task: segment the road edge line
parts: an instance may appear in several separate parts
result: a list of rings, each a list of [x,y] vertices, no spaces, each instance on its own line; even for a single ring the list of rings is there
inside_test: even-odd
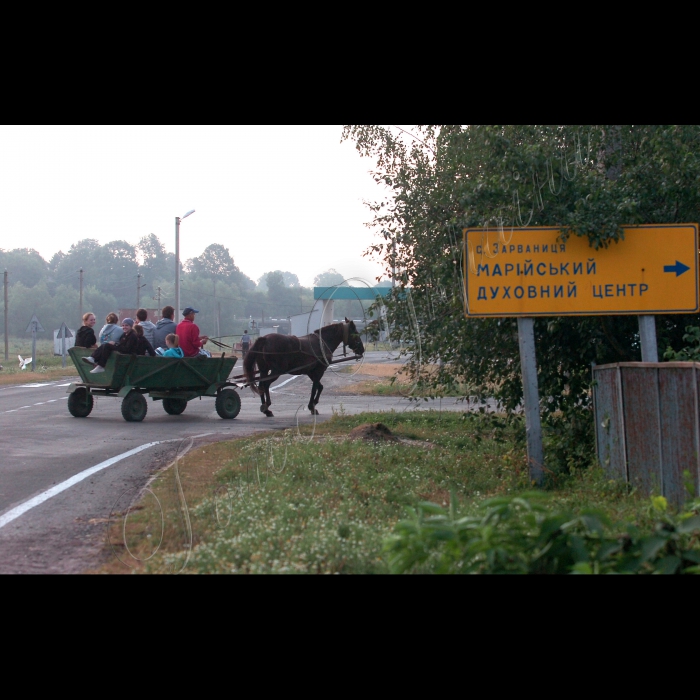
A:
[[[0,529],[33,508],[37,506],[95,473],[104,469],[124,459],[151,447],[166,442],[170,442],[174,440],[166,440],[147,443],[104,461],[77,474],[34,497],[22,503],[4,514],[0,518]]]

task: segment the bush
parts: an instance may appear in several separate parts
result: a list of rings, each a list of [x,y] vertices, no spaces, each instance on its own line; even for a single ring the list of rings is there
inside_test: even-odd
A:
[[[664,359],[670,361],[700,361],[700,327],[694,326],[687,326],[683,339],[688,345],[676,353],[669,345],[664,354]]]
[[[649,507],[656,521],[651,533],[643,534],[635,525],[629,524],[616,531],[603,513],[591,509],[576,513],[548,509],[546,495],[539,493],[525,493],[519,496],[493,498],[482,504],[483,511],[475,516],[459,516],[456,510],[456,498],[453,493],[449,510],[428,502],[421,503],[409,519],[399,522],[385,544],[391,573],[472,573],[509,574],[700,573],[700,500],[693,501],[680,515],[668,514],[666,499],[659,496],[652,498]]]

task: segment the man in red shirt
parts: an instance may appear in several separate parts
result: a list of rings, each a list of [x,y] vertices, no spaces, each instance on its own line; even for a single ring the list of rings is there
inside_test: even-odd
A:
[[[208,340],[208,336],[200,336],[200,331],[198,327],[194,322],[195,314],[200,312],[190,307],[186,307],[183,311],[183,320],[177,325],[176,332],[179,339],[179,346],[183,351],[185,357],[193,357],[198,355],[199,351]]]

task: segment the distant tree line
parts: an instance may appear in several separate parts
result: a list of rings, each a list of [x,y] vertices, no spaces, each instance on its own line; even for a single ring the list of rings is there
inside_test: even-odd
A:
[[[139,306],[150,309],[159,309],[167,305],[175,305],[175,255],[167,252],[155,234],[149,234],[134,245],[120,239],[102,245],[96,239],[84,239],[70,246],[67,253],[59,251],[48,262],[34,249],[0,250],[0,272],[8,271],[8,334],[22,337],[32,316],[36,314],[47,333],[65,323],[74,329],[81,325],[80,313],[81,271],[82,275],[82,310],[94,312],[100,326],[108,312]],[[295,273],[278,270],[266,272],[255,282],[238,268],[226,246],[212,243],[198,256],[181,263],[181,304],[193,306],[200,310],[197,321],[202,331],[213,337],[240,334],[251,316],[260,325],[268,318],[282,318],[310,311],[314,304],[313,289],[301,286]],[[336,316],[362,317],[363,309],[358,301],[336,303]],[[332,286],[343,282],[343,275],[331,269],[317,275],[313,286]],[[4,303],[0,302],[0,334],[4,326]]]

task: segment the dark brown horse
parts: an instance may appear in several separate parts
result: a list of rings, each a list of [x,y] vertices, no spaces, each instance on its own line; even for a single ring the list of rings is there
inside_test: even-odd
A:
[[[344,350],[346,345],[357,355],[364,355],[364,347],[354,323],[345,318],[345,322],[332,324],[303,337],[289,336],[275,333],[259,337],[249,350],[243,364],[246,377],[254,393],[261,397],[261,411],[268,417],[274,416],[269,409],[271,402],[269,389],[273,381],[283,374],[299,375],[304,374],[310,377],[313,383],[308,407],[312,414],[319,415],[315,407],[323,389],[320,380],[330,363],[334,352],[342,342]],[[258,387],[255,386],[255,365],[259,371]]]

